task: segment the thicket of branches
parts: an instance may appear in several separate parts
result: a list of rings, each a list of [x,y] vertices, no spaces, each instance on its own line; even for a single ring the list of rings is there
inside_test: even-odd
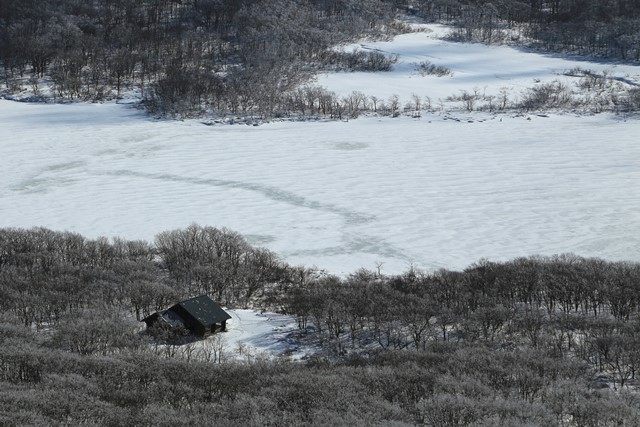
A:
[[[454,33],[456,38],[462,40],[495,43],[507,41],[530,41],[536,46],[549,50],[633,61],[640,61],[640,3],[634,0],[499,0],[413,0],[396,2],[407,8],[411,6],[415,12],[429,19],[454,22],[460,29]]]
[[[271,115],[277,113],[281,96],[295,88],[308,77],[311,65],[325,58],[329,47],[354,38],[377,33],[390,21],[392,10],[381,0],[356,1],[352,0],[238,0],[230,1],[208,0],[131,0],[84,2],[73,0],[2,0],[0,4],[0,61],[5,85],[11,90],[27,76],[37,94],[44,78],[52,84],[53,96],[63,99],[97,100],[119,95],[125,90],[138,89],[152,111],[186,114],[210,110],[218,113]],[[376,55],[351,60],[356,68],[386,63]],[[350,66],[349,58],[342,58],[342,63]]]
[[[266,250],[253,248],[239,235],[228,230],[195,226],[159,234],[153,244],[126,240],[87,239],[79,235],[45,230],[0,229],[0,424],[108,423],[113,424],[295,424],[307,423],[348,424],[397,423],[439,425],[636,425],[640,420],[637,373],[640,362],[640,264],[565,256],[521,258],[508,262],[481,261],[462,271],[409,272],[394,277],[363,269],[343,279],[308,269],[291,267]],[[224,304],[268,308],[296,316],[302,338],[313,338],[323,350],[306,362],[268,361],[257,358],[248,363],[221,363],[217,348],[204,358],[188,352],[160,351],[151,337],[140,333],[134,320],[186,297],[205,292]]]
[[[159,234],[154,244],[138,241],[97,239],[91,240],[74,233],[60,233],[45,229],[20,230],[0,229],[0,310],[15,317],[25,326],[56,325],[58,321],[96,309],[130,311],[138,320],[186,296],[208,294],[225,304],[237,306],[247,306],[258,292],[268,284],[288,280],[294,269],[280,262],[273,253],[265,249],[251,247],[242,236],[229,230],[195,226]]]
[[[333,351],[343,354],[370,348],[423,350],[436,342],[478,343],[491,346],[544,350],[549,356],[579,360],[598,372],[609,372],[615,387],[625,387],[630,379],[635,385],[640,364],[640,264],[620,262],[615,263],[567,255],[549,258],[541,257],[524,258],[505,263],[479,262],[460,272],[444,270],[433,273],[409,272],[401,276],[387,277],[363,270],[344,279],[331,276],[323,277],[278,293],[284,298],[283,309],[297,316],[300,330],[321,333]]]
[[[75,0],[1,0],[0,5],[0,60],[5,91],[16,92],[26,85],[34,95],[65,100],[98,100],[118,97],[124,92],[137,91],[151,113],[184,116],[205,114],[267,117],[320,115],[341,118],[355,109],[350,100],[316,88],[300,89],[311,75],[322,69],[382,71],[389,69],[396,58],[377,52],[339,52],[330,49],[337,44],[365,36],[388,36],[404,29],[392,19],[399,13],[412,12],[429,19],[451,23],[458,27],[453,36],[458,39],[494,43],[513,41],[531,43],[549,50],[634,60],[640,58],[640,6],[637,1],[510,0],[496,1],[442,0],[234,0],[122,0],[110,2],[79,2]],[[446,70],[429,69],[428,65],[420,71],[446,74]],[[631,106],[637,105],[632,94],[624,100]]]

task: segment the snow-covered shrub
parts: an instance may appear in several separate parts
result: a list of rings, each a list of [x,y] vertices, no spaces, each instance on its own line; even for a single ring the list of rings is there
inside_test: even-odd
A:
[[[603,91],[609,87],[613,84],[606,71],[601,75],[590,72],[585,72],[584,77],[582,77],[578,83],[578,87],[584,90],[593,91]]]
[[[592,74],[591,70],[577,66],[565,71],[562,73],[564,76],[573,77],[583,77],[587,75]]]
[[[626,95],[622,98],[622,107],[624,111],[629,112],[636,112],[640,111],[640,88],[634,88],[627,91]]]
[[[465,90],[461,91],[460,95],[456,95],[448,97],[446,101],[455,102],[461,102],[464,109],[470,112],[476,110],[477,105],[479,101],[485,100],[486,97],[484,95],[480,94],[479,89],[474,89],[472,93]]]
[[[422,76],[433,75],[440,77],[444,77],[445,76],[453,74],[450,69],[444,66],[434,64],[427,60],[425,60],[418,64],[417,70]]]
[[[557,81],[540,84],[529,89],[523,94],[523,98],[519,106],[525,110],[537,110],[569,107],[573,101],[573,96],[569,88],[561,82]]]
[[[385,55],[383,52],[358,50],[350,52],[328,50],[321,59],[322,67],[334,70],[363,71],[373,72],[380,71],[390,71],[393,65],[398,59],[397,55]]]

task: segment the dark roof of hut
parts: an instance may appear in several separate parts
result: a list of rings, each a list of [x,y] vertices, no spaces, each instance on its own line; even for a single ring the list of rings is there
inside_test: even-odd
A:
[[[197,320],[200,323],[206,327],[210,327],[211,325],[225,321],[232,317],[222,309],[219,305],[206,295],[202,295],[178,303],[176,305],[181,307]]]
[[[219,305],[206,295],[201,295],[180,302],[167,309],[149,316],[143,319],[144,322],[155,321],[156,318],[160,317],[172,327],[184,326],[184,312],[188,313],[194,320],[206,328],[210,327],[214,324],[224,322],[232,317],[222,309]]]
[[[184,319],[174,310],[171,307],[170,309],[163,311],[161,315],[164,320],[173,328],[184,327]]]

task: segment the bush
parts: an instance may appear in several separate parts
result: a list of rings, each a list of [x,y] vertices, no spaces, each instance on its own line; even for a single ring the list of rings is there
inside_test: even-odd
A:
[[[623,111],[628,112],[636,112],[640,111],[640,88],[634,88],[627,91],[622,100],[622,107]]]
[[[569,88],[564,84],[558,81],[540,84],[530,89],[523,95],[523,99],[520,103],[520,108],[529,111],[536,110],[565,108],[571,105],[573,101],[573,97]]]
[[[336,70],[361,71],[366,72],[390,71],[398,59],[397,55],[389,55],[376,51],[357,50],[349,52],[329,50],[322,59],[322,66],[329,69]]]
[[[418,64],[417,68],[419,73],[423,76],[432,75],[439,77],[443,77],[452,74],[451,70],[444,66],[434,64],[427,60],[425,60]]]

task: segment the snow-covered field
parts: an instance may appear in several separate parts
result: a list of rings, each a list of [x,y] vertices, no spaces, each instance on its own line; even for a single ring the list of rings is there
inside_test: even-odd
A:
[[[227,323],[227,332],[215,334],[202,341],[195,342],[196,346],[206,345],[206,341],[221,339],[224,347],[224,358],[229,359],[239,359],[255,357],[272,357],[287,356],[297,360],[314,352],[313,347],[302,345],[299,339],[294,336],[297,332],[297,325],[293,317],[274,313],[260,313],[253,310],[237,309],[228,309],[227,311],[232,317]]]
[[[640,259],[640,121],[620,121],[605,115],[590,117],[565,116],[504,118],[459,122],[438,117],[383,119],[365,118],[349,122],[301,123],[274,123],[257,127],[239,126],[208,127],[194,122],[151,121],[137,111],[122,105],[38,105],[0,101],[0,162],[3,180],[0,189],[0,226],[42,226],[81,232],[91,236],[103,235],[150,239],[159,231],[187,225],[192,222],[230,228],[245,234],[255,243],[269,247],[291,262],[318,266],[340,273],[384,261],[384,271],[399,271],[412,263],[425,267],[462,267],[481,257],[504,258],[537,253],[550,254],[569,251],[612,258]]]
[[[294,360],[300,360],[321,351],[321,346],[312,334],[304,335],[300,333],[295,318],[291,316],[269,312],[261,312],[250,309],[229,309],[224,310],[232,317],[227,322],[227,329],[224,333],[219,331],[202,339],[177,345],[158,344],[158,348],[163,352],[167,351],[179,356],[189,357],[212,362],[239,361],[247,361],[259,359],[270,359],[284,357]],[[140,326],[142,332],[145,328]]]
[[[509,46],[489,46],[481,44],[452,42],[443,39],[449,32],[449,28],[436,24],[413,24],[420,31],[401,35],[390,41],[357,43],[340,47],[345,51],[364,50],[373,50],[398,57],[398,61],[390,72],[347,72],[323,74],[317,77],[316,83],[344,96],[355,90],[384,99],[397,94],[403,102],[409,101],[413,93],[423,98],[430,97],[435,104],[439,99],[443,100],[464,90],[472,93],[476,89],[480,94],[497,95],[504,87],[512,99],[517,98],[522,91],[536,84],[557,80],[567,83],[577,82],[577,78],[565,76],[565,72],[575,68],[580,68],[600,74],[606,73],[624,84],[640,84],[640,67],[610,63],[598,63],[569,59],[554,55],[533,53]],[[435,65],[449,68],[452,74],[444,77],[420,75],[417,68],[422,61],[428,61]]]
[[[127,105],[46,105],[0,101],[0,226],[43,226],[86,234],[151,239],[159,231],[197,223],[234,229],[246,235],[252,243],[270,248],[292,263],[315,265],[340,274],[382,263],[384,272],[398,272],[410,266],[461,268],[480,258],[507,259],[522,255],[570,252],[615,259],[640,260],[640,122],[603,115],[584,117],[565,115],[518,117],[473,114],[452,120],[444,114],[410,118],[363,118],[347,122],[280,122],[258,126],[206,126],[196,121],[155,121]],[[442,42],[425,33],[398,37],[387,49],[451,66],[455,75],[441,78],[412,76],[402,57],[396,72],[368,75],[336,73],[323,82],[331,88],[359,89],[369,94],[382,91],[439,95],[490,83],[498,88],[507,80],[515,85],[552,77],[553,71],[573,67],[570,61],[498,47]],[[638,76],[640,67],[619,67],[618,73]],[[580,63],[585,68],[597,69],[598,64]]]

